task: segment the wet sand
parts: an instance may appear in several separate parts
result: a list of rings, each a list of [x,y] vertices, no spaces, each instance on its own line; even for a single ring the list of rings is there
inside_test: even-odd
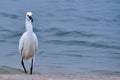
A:
[[[1,74],[0,76],[0,80],[120,80],[120,77],[114,76],[100,76],[86,75],[41,75],[37,74],[31,75],[17,74],[11,74],[5,75],[7,74]]]

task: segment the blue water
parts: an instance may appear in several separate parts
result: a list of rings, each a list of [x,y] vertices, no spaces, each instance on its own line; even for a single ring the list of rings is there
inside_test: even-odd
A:
[[[14,70],[9,70],[8,68],[23,71],[21,64],[20,65],[21,60],[20,56],[18,52],[18,47],[19,39],[22,34],[25,30],[25,16],[26,12],[31,11],[33,14],[34,24],[33,22],[34,31],[37,35],[39,40],[39,48],[36,54],[34,66],[34,72],[40,73],[43,74],[101,74],[120,75],[120,35],[119,37],[120,31],[120,1],[118,0],[2,0],[0,3],[0,58],[0,73],[5,73],[6,69],[9,72],[14,73]]]

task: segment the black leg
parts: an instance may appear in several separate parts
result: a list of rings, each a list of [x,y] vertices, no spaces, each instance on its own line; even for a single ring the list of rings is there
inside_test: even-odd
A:
[[[31,62],[30,74],[32,74],[33,66],[33,58]]]
[[[21,63],[24,69],[25,73],[27,73],[26,69],[24,65],[23,59],[22,57]]]

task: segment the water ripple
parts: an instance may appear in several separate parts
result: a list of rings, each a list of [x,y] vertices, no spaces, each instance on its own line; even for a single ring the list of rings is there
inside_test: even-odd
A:
[[[101,35],[89,33],[81,31],[66,31],[56,28],[50,28],[43,31],[50,34],[51,33],[52,33],[51,36],[62,37],[71,36],[76,37],[80,37],[78,36],[82,37],[80,36],[85,37],[99,37]]]
[[[56,28],[47,28],[49,29],[45,29],[44,32],[53,32],[62,31],[60,29]]]
[[[82,57],[83,57],[83,55],[77,54],[59,54],[57,55],[66,56],[75,57],[79,57],[77,58]]]
[[[88,21],[92,21],[99,22],[101,20],[98,18],[90,17],[86,16],[82,16],[79,18],[84,19]]]
[[[18,37],[23,34],[21,33],[23,32],[11,30],[3,28],[1,28],[0,33],[0,38],[1,36],[0,42],[10,42],[11,40],[14,41],[18,41],[16,40],[17,38],[15,37]],[[14,38],[16,39],[13,39]]]
[[[88,34],[84,32],[76,31],[59,31],[55,33],[52,35],[60,37],[64,36],[62,37],[71,36],[76,36],[89,37],[97,37],[99,35],[93,34],[88,33],[90,34]]]
[[[19,17],[15,14],[13,14],[2,12],[0,12],[1,15],[5,17],[8,17],[13,19],[17,19]]]
[[[45,41],[45,43],[48,43],[60,45],[66,45],[79,46],[86,46],[91,47],[100,48],[113,49],[120,49],[120,46],[107,45],[103,44],[90,42],[86,41],[79,41],[73,40],[69,41],[55,40],[51,40],[49,41]]]
[[[0,66],[0,74],[16,74],[23,73],[23,71],[19,69],[14,68],[6,66]]]

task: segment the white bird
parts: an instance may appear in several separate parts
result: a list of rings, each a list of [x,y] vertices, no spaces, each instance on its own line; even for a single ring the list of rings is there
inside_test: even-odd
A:
[[[32,74],[33,66],[33,59],[37,49],[38,49],[38,40],[36,35],[33,31],[33,27],[32,24],[33,20],[32,17],[32,13],[31,12],[27,12],[26,15],[26,23],[25,24],[26,30],[21,37],[19,41],[19,52],[22,58],[21,63],[24,69],[25,73],[27,73],[27,71],[24,65],[24,59],[26,61],[31,60],[31,63],[30,74]]]

